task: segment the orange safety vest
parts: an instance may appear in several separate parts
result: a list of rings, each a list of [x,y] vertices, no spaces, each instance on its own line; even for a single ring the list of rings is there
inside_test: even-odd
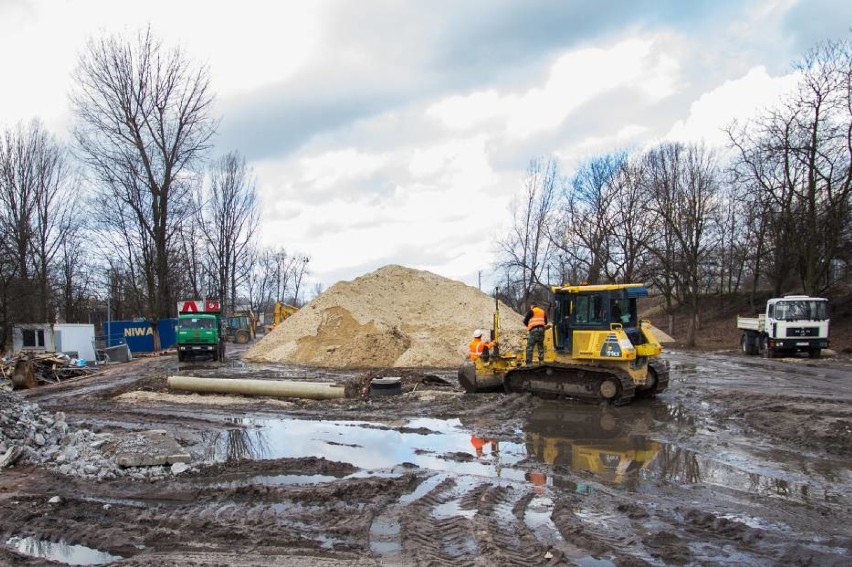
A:
[[[474,338],[469,344],[469,355],[471,360],[476,360],[481,356],[484,349],[488,344],[480,338]]]
[[[530,310],[532,310],[533,315],[528,322],[527,329],[531,330],[536,327],[542,327],[546,325],[546,316],[545,311],[538,307],[534,307]]]

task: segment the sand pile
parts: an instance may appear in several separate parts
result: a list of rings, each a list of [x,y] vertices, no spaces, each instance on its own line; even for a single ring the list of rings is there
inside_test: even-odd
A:
[[[377,368],[382,367],[456,367],[467,357],[467,346],[474,329],[490,330],[495,305],[493,298],[471,286],[424,271],[390,265],[351,281],[336,284],[282,323],[247,352],[244,359],[257,362],[284,362],[327,367]],[[517,348],[520,337],[526,336],[520,315],[501,302],[501,349]]]

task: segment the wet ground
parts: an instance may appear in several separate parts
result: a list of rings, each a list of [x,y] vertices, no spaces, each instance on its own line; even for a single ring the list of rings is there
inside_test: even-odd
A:
[[[24,394],[45,409],[65,411],[71,424],[101,432],[156,429],[168,430],[192,457],[193,469],[170,480],[153,482],[123,480],[95,483],[63,477],[30,467],[9,468],[0,475],[0,564],[168,565],[847,565],[852,535],[848,522],[852,492],[849,434],[852,421],[852,365],[848,361],[795,359],[768,360],[729,353],[670,352],[671,388],[659,397],[618,408],[541,400],[518,395],[462,395],[451,371],[333,372],[294,367],[250,366],[238,363],[179,365],[174,357],[139,360],[77,382],[46,387]],[[284,378],[348,382],[350,394],[367,393],[366,382],[374,375],[402,377],[403,395],[332,400],[275,400],[168,392],[166,377],[173,374],[250,378]]]

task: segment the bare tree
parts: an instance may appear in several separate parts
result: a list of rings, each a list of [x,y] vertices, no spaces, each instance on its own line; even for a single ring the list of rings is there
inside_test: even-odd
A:
[[[508,278],[518,281],[519,296],[511,302],[517,311],[525,309],[536,287],[541,286],[551,253],[550,224],[555,213],[557,189],[560,182],[557,164],[554,159],[545,160],[538,158],[530,161],[523,186],[523,192],[512,206],[513,223],[509,234],[499,242],[498,270],[504,271]],[[511,282],[506,288],[506,292],[516,286]]]
[[[844,235],[849,229],[852,192],[852,90],[852,42],[824,42],[809,52],[796,66],[801,78],[796,90],[777,107],[767,111],[748,124],[729,128],[728,135],[737,156],[734,166],[739,177],[756,191],[753,201],[761,210],[760,224],[766,241],[768,266],[762,270],[770,275],[777,294],[788,284],[787,277],[796,267],[803,291],[813,295],[828,289],[832,261],[843,253]]]
[[[243,287],[245,295],[252,313],[259,314],[268,312],[274,302],[275,294],[275,269],[276,265],[275,254],[268,249],[260,250],[253,247],[248,254],[246,263],[249,268]]]
[[[86,322],[86,314],[95,291],[96,282],[94,276],[97,266],[88,258],[91,247],[86,245],[84,235],[78,232],[71,232],[62,240],[58,256],[58,265],[56,271],[57,289],[57,298],[61,314],[64,321],[81,323]]]
[[[0,230],[3,235],[1,244],[13,270],[14,294],[18,299],[18,316],[30,320],[50,321],[54,315],[51,273],[62,243],[78,227],[74,209],[77,199],[77,187],[62,146],[47,132],[38,120],[34,120],[27,127],[21,126],[5,131],[0,140]]]
[[[193,169],[204,157],[216,124],[210,113],[212,100],[206,67],[195,68],[178,48],[167,50],[148,29],[139,33],[135,41],[114,36],[91,41],[80,58],[71,99],[76,118],[74,134],[80,156],[91,172],[102,214],[98,215],[102,231],[110,234],[109,243],[122,253],[140,312],[153,326],[155,348],[160,349],[157,321],[173,313],[173,272],[181,267],[172,255],[177,248],[174,243],[182,219],[193,211],[190,199]]]
[[[310,256],[306,255],[299,255],[293,264],[292,269],[292,277],[294,285],[293,300],[293,304],[298,307],[301,307],[302,303],[299,296],[302,282],[304,277],[309,274],[309,270]]]
[[[649,249],[659,263],[661,273],[655,282],[662,287],[674,285],[679,300],[687,306],[689,318],[686,343],[690,346],[695,345],[699,320],[699,298],[702,292],[702,267],[714,243],[709,241],[710,227],[715,221],[718,205],[719,181],[715,155],[702,146],[666,143],[646,154],[646,168],[649,200],[646,212],[656,218],[659,235],[656,241],[651,242]]]
[[[610,264],[611,239],[615,232],[613,202],[619,189],[617,181],[626,160],[626,154],[616,153],[595,157],[580,165],[566,189],[564,197],[565,204],[556,233],[553,237],[554,244],[561,252],[586,268],[585,280],[593,284],[600,283]]]
[[[205,204],[202,209],[206,227],[203,233],[206,239],[213,270],[216,276],[218,295],[223,304],[233,311],[236,306],[238,287],[251,271],[248,261],[255,229],[259,221],[258,203],[255,185],[244,158],[233,152],[222,157],[211,166],[210,183]]]
[[[193,199],[193,206],[194,214],[188,215],[181,224],[177,244],[178,250],[177,254],[184,269],[181,273],[183,277],[178,286],[179,297],[204,298],[211,298],[218,297],[216,272],[214,264],[208,256],[208,248],[206,243],[205,232],[206,227],[202,216],[203,198],[201,191],[195,191]]]
[[[654,230],[653,218],[649,217],[641,205],[646,197],[643,184],[644,174],[642,159],[633,159],[625,162],[614,179],[613,194],[610,203],[611,234],[608,240],[609,262],[606,266],[607,279],[614,282],[621,281],[627,283],[648,281],[652,275],[647,257],[647,243],[653,238]]]

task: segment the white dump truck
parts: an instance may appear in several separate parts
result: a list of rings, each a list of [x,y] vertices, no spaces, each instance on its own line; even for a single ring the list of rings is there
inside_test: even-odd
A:
[[[779,355],[806,352],[812,358],[820,358],[821,350],[829,346],[829,316],[827,299],[800,295],[790,295],[780,298],[773,298],[767,301],[765,312],[755,317],[737,317],[737,327],[741,332],[741,346],[744,353],[750,355],[761,353],[770,358]]]

